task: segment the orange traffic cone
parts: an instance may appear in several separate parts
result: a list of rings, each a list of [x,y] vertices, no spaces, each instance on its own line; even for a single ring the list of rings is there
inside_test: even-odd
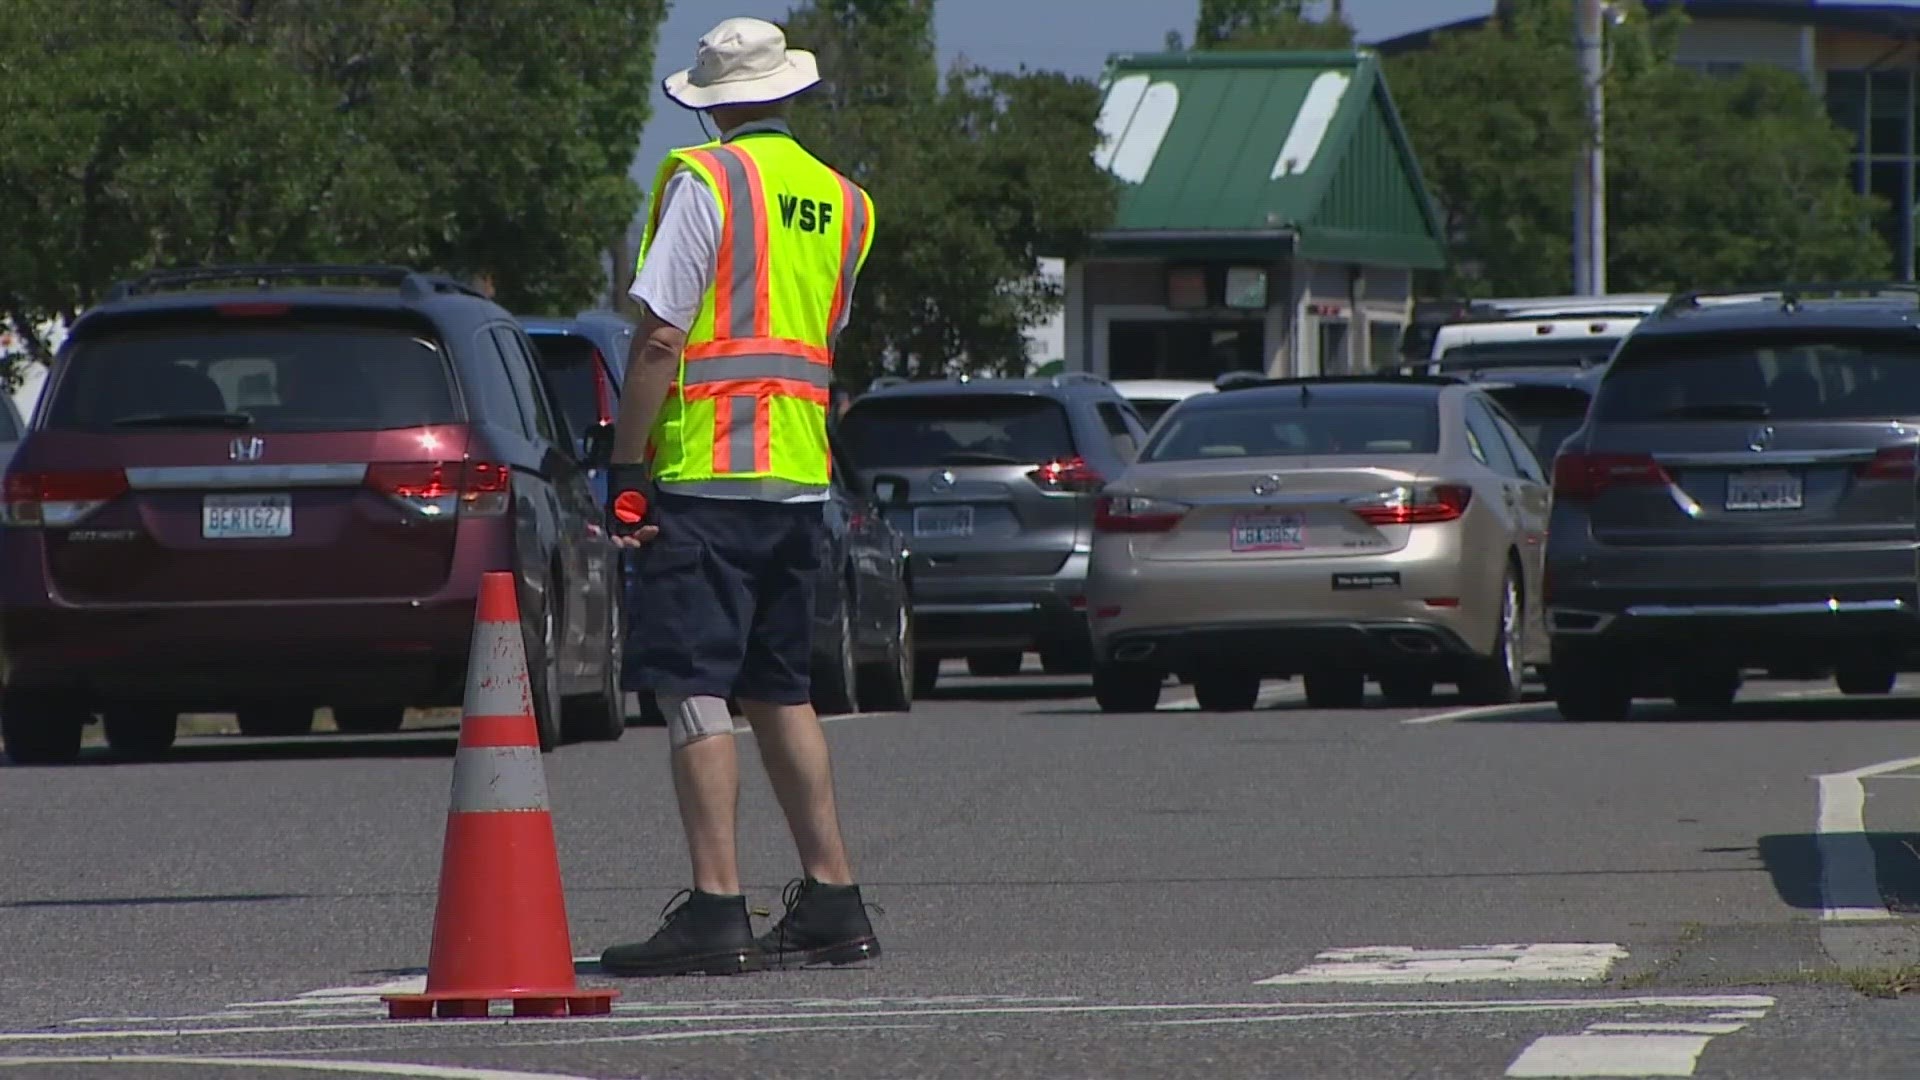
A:
[[[512,573],[487,573],[482,580],[453,780],[425,993],[383,995],[391,1018],[484,1018],[494,1000],[511,1000],[515,1017],[608,1014],[618,991],[577,987],[566,911]]]

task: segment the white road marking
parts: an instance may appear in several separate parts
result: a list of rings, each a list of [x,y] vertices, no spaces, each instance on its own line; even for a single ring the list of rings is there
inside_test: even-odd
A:
[[[1743,1010],[1733,1010],[1711,1013],[1709,1019],[1716,1020],[1758,1019],[1767,1016],[1767,1009],[1747,1009]]]
[[[1500,981],[1588,981],[1603,978],[1614,962],[1629,955],[1620,945],[1595,943],[1551,944],[1508,944],[1450,949],[1419,949],[1407,947],[1368,947],[1329,950],[1316,955],[1317,962],[1291,973],[1260,980],[1255,985],[1295,985],[1319,983],[1354,983],[1372,985],[1390,985]]]
[[[1401,721],[1403,725],[1415,726],[1426,725],[1490,716],[1499,716],[1543,710],[1550,710],[1554,707],[1551,701],[1517,702],[1508,704],[1465,708],[1409,718]]]
[[[1584,1035],[1550,1036],[1534,1041],[1514,1060],[1504,1075],[1508,1077],[1691,1077],[1701,1054],[1711,1040],[1711,1036],[1675,1035]]]
[[[1844,772],[1816,776],[1819,795],[1817,830],[1817,847],[1821,869],[1822,920],[1829,921],[1871,921],[1896,919],[1882,899],[1875,855],[1868,840],[1864,818],[1865,780],[1920,766],[1920,756],[1884,762]]]
[[[102,1055],[98,1056],[23,1057],[0,1057],[0,1068],[45,1066],[58,1064],[223,1066],[257,1069],[281,1069],[348,1074],[429,1078],[433,1080],[593,1080],[573,1074],[551,1073],[374,1061],[312,1060],[258,1057],[148,1055]]]
[[[1654,1033],[1715,1035],[1732,1034],[1744,1029],[1747,1025],[1743,1023],[1671,1023],[1624,1022],[1620,1023],[1597,1023],[1590,1025],[1587,1030],[1593,1033],[1631,1033],[1635,1032]]]
[[[1255,709],[1265,709],[1283,701],[1304,699],[1304,692],[1297,684],[1289,682],[1276,687],[1263,689],[1256,700]],[[1192,690],[1184,689],[1175,692],[1171,699],[1163,701],[1156,711],[1198,711],[1200,706]]]

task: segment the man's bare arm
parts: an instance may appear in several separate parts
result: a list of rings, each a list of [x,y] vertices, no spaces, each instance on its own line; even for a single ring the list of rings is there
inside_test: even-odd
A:
[[[630,346],[611,459],[614,464],[639,464],[643,462],[647,439],[676,375],[686,333],[649,312],[644,314]]]

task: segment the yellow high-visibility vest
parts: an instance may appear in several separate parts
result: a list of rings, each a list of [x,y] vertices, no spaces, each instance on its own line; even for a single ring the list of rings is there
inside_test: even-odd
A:
[[[873,242],[873,206],[867,193],[808,153],[779,122],[744,124],[726,139],[669,153],[656,180],[638,261],[644,264],[658,226],[667,179],[684,168],[712,191],[721,210],[722,229],[715,278],[689,331],[675,382],[648,437],[652,475],[662,491],[701,495],[741,495],[776,499],[826,492],[831,468],[827,431],[833,331]]]

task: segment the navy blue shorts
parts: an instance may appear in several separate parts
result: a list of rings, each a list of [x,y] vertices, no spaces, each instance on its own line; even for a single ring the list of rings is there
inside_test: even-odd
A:
[[[787,705],[809,702],[815,594],[825,540],[824,504],[715,499],[661,494],[656,500],[652,520],[661,534],[635,554],[624,680],[627,689],[679,696],[716,696]]]

